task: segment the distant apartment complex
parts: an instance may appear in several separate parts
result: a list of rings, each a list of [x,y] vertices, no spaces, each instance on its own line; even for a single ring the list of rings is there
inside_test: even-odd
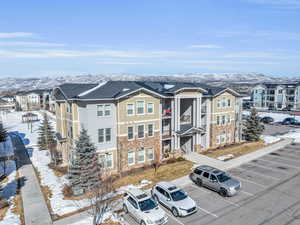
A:
[[[218,146],[241,141],[241,96],[233,90],[225,88],[210,87],[202,84],[193,83],[114,81],[109,81],[101,84],[64,84],[54,89],[53,93],[56,103],[56,113],[57,135],[59,142],[58,149],[61,150],[64,164],[68,164],[74,142],[78,136],[81,128],[87,129],[92,141],[96,146],[100,162],[107,168],[117,171],[123,171],[149,164],[154,160],[169,157],[173,154],[187,154],[191,152],[198,152],[210,148],[214,148]]]
[[[52,90],[50,89],[37,89],[35,90],[34,90],[19,92],[16,95],[16,109],[19,110],[23,111],[32,110],[36,110],[43,109],[55,112],[54,106],[55,108],[55,103],[53,99],[51,97]]]
[[[255,86],[252,90],[252,96],[253,106],[259,109],[281,110],[285,109],[290,110],[300,110],[300,83],[293,82],[295,83],[263,83]]]

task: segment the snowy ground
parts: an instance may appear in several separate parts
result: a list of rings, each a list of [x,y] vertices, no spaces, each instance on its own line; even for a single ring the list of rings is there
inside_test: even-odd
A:
[[[14,160],[8,160],[6,161],[5,172],[4,169],[4,162],[1,162],[0,170],[0,174],[4,174],[4,172],[7,176],[7,181],[1,183],[1,187],[2,189],[0,193],[1,198],[8,200],[8,201],[10,205],[3,219],[3,220],[0,221],[0,225],[17,225],[21,224],[19,216],[11,211],[14,206],[13,198],[15,197],[17,189],[16,170],[16,165]],[[0,152],[1,156],[12,156],[14,153],[10,137],[8,137],[6,141],[7,142],[0,143]]]

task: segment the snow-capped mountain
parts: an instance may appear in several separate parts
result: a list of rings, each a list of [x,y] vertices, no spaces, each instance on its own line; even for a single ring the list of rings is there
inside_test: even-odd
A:
[[[267,81],[285,81],[280,78],[268,76],[263,74],[254,73],[240,74],[216,74],[212,73],[208,74],[198,73],[181,73],[179,74],[155,75],[148,74],[150,75],[119,74],[108,74],[86,75],[64,76],[51,77],[29,78],[13,78],[15,77],[0,78],[0,92],[7,91],[18,91],[34,89],[52,88],[66,82],[77,83],[98,83],[103,81],[112,80],[122,80],[165,81],[199,82],[203,82],[218,85],[222,85],[225,83],[243,83],[252,84]]]

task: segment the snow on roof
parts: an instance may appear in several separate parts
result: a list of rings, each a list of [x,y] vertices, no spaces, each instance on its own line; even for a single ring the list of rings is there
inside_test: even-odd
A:
[[[78,95],[80,97],[84,96],[94,91],[107,83],[107,81],[100,83],[96,86],[95,87],[83,92]]]
[[[164,84],[164,88],[168,90],[169,89],[173,88],[175,85],[171,84]]]

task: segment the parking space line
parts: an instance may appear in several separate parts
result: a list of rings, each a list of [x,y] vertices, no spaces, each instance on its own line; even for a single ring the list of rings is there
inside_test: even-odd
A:
[[[174,220],[179,224],[182,225],[186,225],[183,223],[171,214],[167,212],[165,211],[167,210],[164,210],[167,215]]]
[[[245,194],[251,196],[253,196],[256,195],[249,192],[243,191],[245,190],[241,190],[239,191]]]
[[[198,206],[197,207],[198,209],[206,213],[207,214],[208,214],[214,217],[218,218],[218,216],[217,215],[206,210]]]
[[[240,167],[237,169],[240,169],[251,173],[251,172],[259,175],[262,176],[273,179],[278,180],[280,180],[280,178],[278,178],[268,175],[263,174],[259,172],[253,171],[255,170],[247,169],[249,170]]]
[[[251,181],[236,175],[232,176],[235,177],[239,178],[237,179],[243,180],[247,182],[251,183],[264,188],[267,188],[267,186],[257,183],[253,181]]]
[[[259,161],[260,160],[272,163],[273,164],[279,164],[280,165],[281,164],[286,165],[291,168],[298,169],[300,169],[300,167],[299,167],[292,165],[282,162],[275,162],[270,160],[262,159],[260,157]]]
[[[259,164],[255,164],[255,162],[248,162],[248,164],[255,165],[255,166],[271,170],[277,173],[280,172],[278,173],[288,174],[286,175],[290,174],[290,173],[283,171],[279,170],[281,169],[276,169],[268,167],[269,166],[263,166]]]
[[[201,187],[197,186],[196,184],[192,184],[192,186],[196,187],[196,188],[205,193],[208,193],[209,195],[210,192]]]
[[[297,159],[293,159],[287,158],[282,155],[279,156],[275,155],[269,154],[266,156],[268,156],[279,159],[281,158],[285,160],[288,160],[294,162],[299,162],[299,160]]]

